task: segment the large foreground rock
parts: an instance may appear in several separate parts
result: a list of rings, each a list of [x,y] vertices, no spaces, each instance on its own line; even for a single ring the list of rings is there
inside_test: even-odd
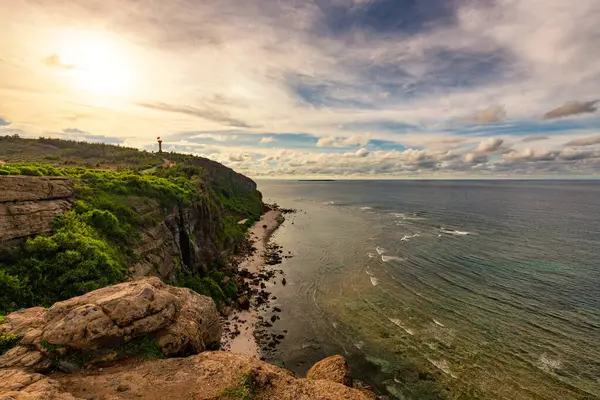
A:
[[[107,287],[58,303],[47,309],[38,307],[12,313],[6,317],[7,323],[0,325],[0,332],[14,333],[22,338],[20,346],[12,349],[0,357],[0,367],[26,367],[36,369],[39,364],[47,364],[46,360],[48,344],[63,346],[78,350],[95,350],[123,343],[142,336],[152,336],[165,355],[185,355],[198,353],[219,343],[221,334],[219,315],[212,299],[198,294],[186,288],[177,288],[165,284],[157,278],[152,277]]]
[[[48,388],[48,396],[19,397],[12,388],[13,398],[50,399],[154,399],[194,399],[198,400],[219,399],[224,400],[246,398],[240,396],[246,390],[251,390],[254,400],[266,400],[270,399],[285,400],[364,400],[376,398],[372,393],[362,390],[351,388],[332,381],[296,378],[291,372],[249,357],[226,352],[206,352],[189,357],[122,364],[100,370],[81,372],[70,374],[54,374],[47,379],[36,374],[29,374]],[[22,386],[31,393],[40,394],[30,385],[12,385]],[[0,385],[0,398],[5,395]]]

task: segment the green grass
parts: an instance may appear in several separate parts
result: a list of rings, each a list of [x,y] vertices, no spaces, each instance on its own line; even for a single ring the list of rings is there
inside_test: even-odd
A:
[[[253,400],[256,395],[258,390],[256,382],[252,373],[246,373],[241,376],[238,384],[233,387],[227,388],[220,392],[216,399],[225,399],[230,398],[242,400]]]

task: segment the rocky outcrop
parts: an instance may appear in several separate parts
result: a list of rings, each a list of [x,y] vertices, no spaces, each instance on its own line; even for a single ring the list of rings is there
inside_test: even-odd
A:
[[[54,374],[49,379],[31,372],[28,379],[24,371],[12,372],[19,377],[19,382],[31,380],[34,384],[13,384],[12,392],[5,393],[0,385],[0,397],[10,395],[19,400],[19,393],[35,394],[34,396],[21,398],[48,399],[87,399],[91,398],[106,399],[218,399],[225,400],[230,399],[251,398],[255,400],[277,399],[282,400],[364,400],[376,398],[373,394],[363,390],[351,388],[333,381],[296,378],[291,372],[249,357],[226,352],[205,352],[195,356],[117,365],[98,371],[83,371],[71,374]],[[46,397],[37,388],[49,388]],[[32,387],[38,381],[38,387]]]
[[[0,221],[0,244],[51,231],[50,223],[54,217],[62,214],[72,208],[74,200],[73,195],[73,182],[68,179],[57,177],[2,176],[0,176]]]
[[[352,382],[350,377],[348,364],[344,357],[340,355],[333,355],[318,362],[308,371],[307,376],[308,379],[317,380],[326,380],[336,382],[347,386],[351,386]]]
[[[31,400],[43,399],[44,400],[75,400],[76,398],[64,390],[58,381],[48,378],[41,374],[28,372],[18,369],[0,369],[0,399]]]
[[[212,299],[198,294],[186,288],[177,288],[165,284],[157,278],[147,278],[136,281],[124,283],[96,290],[79,297],[56,303],[48,309],[37,307],[11,313],[6,318],[7,322],[0,326],[0,332],[15,334],[22,338],[19,346],[12,349],[0,357],[0,367],[19,367],[40,370],[50,367],[51,352],[48,347],[54,348],[63,346],[70,351],[95,350],[121,344],[138,337],[152,337],[165,355],[184,355],[198,353],[219,344],[221,333],[219,315]]]

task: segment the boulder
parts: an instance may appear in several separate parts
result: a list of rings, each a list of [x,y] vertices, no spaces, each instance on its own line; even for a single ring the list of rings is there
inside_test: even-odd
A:
[[[197,353],[220,343],[221,331],[218,312],[212,299],[198,294],[186,288],[177,288],[165,284],[157,278],[151,277],[107,287],[58,303],[47,309],[38,307],[15,312],[6,317],[7,323],[0,326],[0,331],[17,334],[22,339],[21,346],[12,349],[0,357],[0,367],[35,367],[47,352],[47,344],[82,350],[95,350],[123,343],[140,336],[152,336],[165,355],[184,355]]]
[[[335,355],[326,358],[318,362],[311,367],[307,374],[307,378],[313,380],[326,380],[339,383],[347,386],[351,386],[352,382],[350,377],[348,364],[344,357],[340,355]]]

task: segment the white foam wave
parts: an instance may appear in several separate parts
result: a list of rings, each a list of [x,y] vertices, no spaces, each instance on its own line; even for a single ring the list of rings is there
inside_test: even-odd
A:
[[[415,234],[413,235],[406,235],[400,240],[403,241],[410,241],[408,240],[419,236],[419,234]]]
[[[445,325],[441,323],[434,319],[433,318],[433,322],[437,325],[443,327],[445,327]]]
[[[403,260],[402,258],[395,256],[388,256],[382,255],[381,258],[382,261],[385,262],[395,261],[399,261]]]
[[[373,276],[372,273],[367,270],[364,271],[368,274],[366,275]]]
[[[396,218],[404,218],[407,216],[403,213],[393,213],[389,214]]]
[[[373,286],[377,286],[379,284],[379,280],[377,278],[370,276],[370,279]]]
[[[464,231],[460,231],[443,228],[441,228],[441,232],[445,234],[448,234],[462,236],[469,235],[470,233],[471,232]]]
[[[384,254],[387,251],[384,248],[380,247],[376,247],[376,252],[380,255]]]
[[[443,372],[455,378],[457,376],[453,374],[450,369],[448,362],[445,360],[433,360],[429,358],[427,358],[428,361],[437,368],[441,370]]]
[[[539,359],[540,362],[543,370],[547,371],[551,371],[559,369],[563,366],[561,361],[557,359],[553,359],[549,358],[546,354],[542,354]]]
[[[359,208],[362,210],[372,210],[373,208],[369,206],[364,206]]]
[[[412,336],[415,333],[413,329],[408,328],[403,324],[401,320],[397,319],[389,318],[390,322],[391,322],[399,327]]]
[[[369,258],[374,258],[378,255],[377,254],[368,252],[367,254]]]

